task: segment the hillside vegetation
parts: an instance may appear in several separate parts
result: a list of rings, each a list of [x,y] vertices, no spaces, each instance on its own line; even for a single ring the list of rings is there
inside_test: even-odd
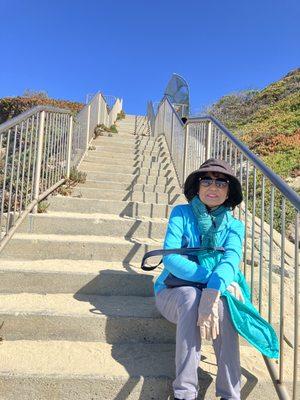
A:
[[[49,98],[46,92],[37,92],[27,91],[21,96],[11,97],[7,97],[0,99],[0,124],[16,116],[21,113],[39,105],[49,105],[55,107],[67,109],[74,113],[78,113],[84,106],[84,104],[65,100],[61,100],[53,99]]]
[[[283,178],[300,176],[300,67],[288,74],[283,78],[269,85],[262,90],[248,90],[222,97],[218,102],[209,107],[208,112],[213,115],[223,123],[228,129],[232,131],[254,152],[260,156],[270,168]]]

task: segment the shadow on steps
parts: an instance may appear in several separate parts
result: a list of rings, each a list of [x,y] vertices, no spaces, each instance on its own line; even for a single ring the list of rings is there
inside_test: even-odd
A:
[[[159,313],[154,309],[150,311],[149,297],[146,303],[145,296],[153,295],[153,277],[143,273],[139,273],[130,265],[124,263],[124,271],[105,270],[78,291],[74,296],[79,301],[88,301],[91,305],[90,313],[106,315],[107,321],[105,327],[106,342],[112,345],[111,357],[123,366],[130,376],[113,400],[127,400],[132,392],[137,392],[136,397],[141,400],[167,400],[172,392],[172,387],[171,383],[175,375],[175,350],[174,346],[175,332],[174,325],[161,318],[161,325],[157,325],[151,316],[159,318]],[[126,297],[123,298],[123,304],[117,303],[110,307],[109,302],[102,303],[96,296],[82,296],[82,293],[105,294],[105,286],[107,290],[107,296],[136,296],[136,300],[141,304],[145,300],[145,315],[141,315],[141,307],[137,315],[128,315]],[[198,400],[204,400],[213,380],[213,374],[199,368],[198,372],[199,384],[199,393]],[[242,367],[242,374],[246,382],[242,385],[241,400],[247,399],[257,384],[258,379],[247,370]],[[202,356],[200,361],[208,368],[215,365],[209,358]],[[133,319],[140,317],[148,317],[149,322],[142,326]],[[113,307],[117,307],[119,313],[117,317]],[[162,343],[161,351],[156,347]],[[162,347],[169,343],[169,347]],[[152,352],[150,346],[154,346]]]
[[[113,310],[107,305],[101,304],[96,296],[82,296],[82,293],[91,293],[103,295],[103,287],[106,285],[111,295],[126,295],[126,286],[135,287],[135,293],[130,293],[131,296],[139,296],[138,302],[143,302],[143,293],[146,293],[145,288],[153,295],[153,277],[146,274],[138,273],[129,265],[124,265],[127,271],[119,271],[105,270],[77,292],[73,297],[79,301],[88,301],[91,305],[90,313],[101,314],[107,317],[105,329],[106,342],[112,345],[111,356],[126,369],[129,377],[113,400],[126,400],[134,391],[138,392],[135,398],[142,400],[168,400],[172,392],[172,383],[175,373],[175,349],[174,344],[175,332],[174,325],[163,319],[154,308],[153,312],[161,321],[163,325],[160,334],[164,340],[157,339],[158,333],[156,328],[150,324],[145,332],[144,340],[134,341],[134,334],[140,335],[142,328],[134,324],[133,316],[127,323],[124,317],[126,313],[126,304],[119,304],[120,319],[123,315],[122,329],[126,330],[123,338],[117,330],[120,325],[116,320]],[[211,375],[199,368],[198,372],[200,389],[199,399],[205,399],[205,394],[212,381]],[[115,279],[112,283],[111,274],[115,274]],[[132,336],[132,341],[128,336],[128,331]],[[139,285],[145,287],[139,290]],[[157,348],[161,344],[161,351]],[[147,332],[151,333],[147,338]],[[128,282],[132,280],[134,284]],[[205,357],[200,358],[205,361]],[[150,350],[153,345],[153,351]]]

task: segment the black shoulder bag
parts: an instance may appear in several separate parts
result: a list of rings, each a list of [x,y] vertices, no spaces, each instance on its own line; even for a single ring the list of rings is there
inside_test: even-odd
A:
[[[152,250],[146,253],[143,257],[141,265],[141,268],[146,271],[150,271],[155,269],[162,263],[163,259],[156,265],[150,265],[146,264],[146,260],[151,257],[157,256],[162,255],[160,256],[165,256],[169,254],[177,254],[185,256],[189,256],[199,252],[200,251],[225,252],[225,249],[222,247],[196,247],[192,248],[167,249]],[[191,286],[203,289],[207,285],[199,282],[194,282],[182,279],[177,277],[170,272],[164,281],[164,282],[168,288],[172,288],[182,286]]]

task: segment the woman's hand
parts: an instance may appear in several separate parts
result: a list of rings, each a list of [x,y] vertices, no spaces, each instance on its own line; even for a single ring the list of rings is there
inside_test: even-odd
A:
[[[201,338],[209,340],[216,339],[219,333],[219,316],[218,305],[220,297],[220,293],[218,290],[207,288],[202,290],[202,292],[198,310],[198,320],[197,324],[200,328]]]

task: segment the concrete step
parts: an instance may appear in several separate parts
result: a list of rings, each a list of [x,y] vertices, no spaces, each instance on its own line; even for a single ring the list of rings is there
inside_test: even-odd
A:
[[[179,189],[175,180],[171,180],[168,184],[150,184],[152,183],[145,184],[133,181],[127,183],[122,181],[120,182],[109,180],[87,180],[83,183],[79,184],[77,188],[79,189],[84,188],[89,188],[113,190],[121,190],[147,192],[152,193],[150,192],[155,192],[159,194],[162,193],[180,193],[180,189]]]
[[[116,124],[120,126],[135,126],[137,122],[137,118],[132,118],[128,119],[123,119],[116,121]]]
[[[155,307],[155,301],[153,297],[120,296],[107,296],[76,294],[36,294],[20,293],[18,294],[0,294],[1,309],[0,314],[0,320],[4,322],[1,335],[4,340],[46,340],[99,341],[113,344],[118,343],[175,343],[175,326],[163,318]]]
[[[118,131],[117,135],[121,137],[136,137],[134,136],[143,137],[150,137],[150,133],[148,128],[146,127],[122,128],[117,127]]]
[[[98,138],[92,142],[90,146],[94,146],[94,149],[89,151],[96,152],[108,152],[120,154],[126,154],[130,153],[134,154],[139,153],[146,153],[164,151],[168,151],[168,145],[164,142],[158,142],[154,143],[154,142],[149,143],[143,142],[142,144],[139,142],[135,142],[135,141],[131,144],[123,140],[118,142],[112,143],[104,143]]]
[[[117,120],[121,123],[126,123],[132,121],[139,121],[148,119],[145,117],[147,116],[141,115],[129,115],[131,116],[125,115],[127,116],[123,119]]]
[[[126,112],[125,118],[124,118],[119,121],[125,121],[137,118],[145,118],[145,115],[128,114],[127,114]]]
[[[31,400],[35,399],[50,400],[86,400],[99,399],[103,400],[122,399],[166,399],[171,392],[170,381],[173,370],[174,346],[169,344],[130,344],[112,345],[104,343],[88,342],[42,341],[6,341],[1,346],[1,350],[5,355],[0,362],[0,374],[1,396],[7,400]]]
[[[139,128],[147,126],[147,119],[145,118],[136,118],[138,119],[121,120],[117,121],[117,125],[121,126],[119,127],[128,126],[133,126]]]
[[[144,254],[148,251],[155,249],[162,248],[163,240],[132,238],[128,240],[120,237],[99,236],[75,235],[36,234],[21,233],[16,233],[8,244],[1,253],[0,258],[26,260],[49,259],[54,257],[58,259],[74,259],[116,261],[128,263],[133,262],[140,262]]]
[[[138,156],[130,159],[114,157],[106,157],[101,154],[98,155],[93,153],[86,157],[88,158],[93,157],[93,162],[101,164],[110,165],[119,165],[124,167],[133,166],[140,166],[149,168],[161,165],[162,166],[168,166],[172,165],[169,156],[159,157]],[[84,169],[82,167],[84,163],[80,165],[80,169]]]
[[[136,132],[135,127],[133,126],[123,127],[117,126],[118,133],[116,134],[119,136],[123,136],[127,135],[130,136],[134,136]]]
[[[99,136],[91,142],[95,145],[110,146],[121,146],[127,148],[136,148],[148,146],[152,147],[153,145],[162,144],[166,143],[163,137],[161,136],[157,138],[149,137],[144,136],[140,138],[136,137],[122,138],[121,136],[118,135],[110,137],[104,136]]]
[[[0,293],[39,293],[43,294],[68,293],[75,293],[89,295],[114,296],[153,296],[153,280],[155,276],[161,272],[161,266],[150,272],[146,272],[140,269],[140,262],[134,263],[126,263],[109,261],[97,260],[51,259],[23,260],[13,260],[1,259],[0,266]]]
[[[123,132],[125,130],[131,130],[133,134],[138,134],[140,135],[144,133],[144,131],[147,132],[147,124],[143,123],[140,123],[136,124],[121,124],[117,125],[117,128],[119,132]]]
[[[132,119],[127,121],[125,120],[120,120],[116,122],[117,125],[122,126],[133,126],[137,128],[141,128],[147,126],[147,120],[144,118],[140,118],[136,119]]]
[[[98,213],[92,214],[87,214],[72,212],[58,212],[50,211],[43,214],[29,214],[24,221],[18,230],[19,233],[65,234],[72,235],[99,235],[123,237],[132,238],[130,237],[159,238],[163,238],[165,234],[167,219],[133,218],[128,217],[126,218],[113,214],[102,214]]]
[[[123,126],[130,125],[134,126],[138,123],[136,122],[142,123],[140,122],[146,120],[143,118],[124,118],[126,119],[121,119],[116,122],[118,125]]]
[[[118,131],[118,133],[114,134],[113,134],[112,138],[114,137],[124,139],[129,139],[139,140],[143,138],[146,138],[151,137],[147,134],[141,133],[133,131],[124,132],[122,131]]]
[[[184,195],[175,193],[161,193],[149,192],[121,190],[103,189],[91,189],[82,187],[78,187],[73,190],[72,197],[80,197],[107,200],[112,199],[122,201],[133,201],[149,203],[164,204],[173,205],[187,202],[186,201]]]
[[[96,156],[105,158],[114,158],[121,159],[129,161],[144,160],[142,161],[153,159],[153,158],[158,159],[159,159],[161,162],[164,157],[169,157],[169,155],[166,150],[162,149],[164,150],[159,151],[141,153],[133,154],[132,152],[124,153],[120,153],[116,151],[107,151],[103,150],[99,151],[95,150],[90,150],[94,156]]]
[[[27,293],[42,294],[40,295],[63,293],[67,294],[72,293],[79,295],[122,296],[137,296],[148,297],[153,296],[153,281],[157,275],[161,270],[161,266],[150,272],[145,272],[141,270],[139,263],[123,264],[118,262],[62,259],[36,260],[10,260],[2,259],[0,269],[0,293],[8,294]],[[287,330],[285,335],[292,344],[293,342],[292,333],[293,331],[291,323],[291,328]],[[274,329],[279,332],[279,324],[274,320],[273,323]],[[277,316],[278,311],[275,304],[274,312]],[[241,345],[248,345],[245,341],[241,341]],[[254,287],[258,286],[258,282],[256,282]],[[263,315],[267,318],[267,312]],[[286,324],[288,327],[288,320]]]
[[[164,188],[172,186],[176,186],[179,193],[181,190],[178,184],[177,178],[173,176],[165,177],[160,177],[154,174],[152,175],[143,175],[133,174],[117,173],[93,171],[89,171],[88,169],[85,169],[87,181],[97,181],[101,182],[105,181],[116,182],[124,184],[128,186],[137,185],[155,186],[156,190],[160,191],[157,186],[160,186]],[[123,172],[122,170],[118,172]]]
[[[113,159],[95,155],[91,154],[86,156],[83,161],[80,165],[80,170],[84,170],[89,169],[92,167],[97,170],[101,167],[105,166],[106,167],[112,168],[112,171],[117,168],[119,173],[122,168],[122,172],[129,168],[134,173],[139,173],[141,169],[149,170],[154,173],[161,171],[171,170],[174,171],[173,164],[172,166],[171,161],[166,158],[163,162],[159,161],[154,157],[146,161],[142,160],[129,160],[127,163],[123,160]]]
[[[47,199],[50,207],[46,210],[53,211],[87,213],[95,213],[116,214],[120,216],[137,217],[164,218],[168,218],[172,209],[173,205],[146,203],[131,201],[103,200],[62,196],[52,196]],[[186,203],[186,201],[182,201],[182,203]]]
[[[117,151],[121,153],[125,153],[130,152],[134,153],[139,151],[140,152],[148,151],[148,152],[152,151],[156,151],[162,148],[165,149],[167,148],[166,144],[162,142],[141,143],[139,142],[130,144],[130,143],[124,141],[122,142],[109,143],[105,142],[104,144],[101,140],[94,140],[92,144],[91,145],[95,146],[98,151]]]
[[[117,125],[118,133],[113,134],[113,136],[98,136],[98,138],[108,137],[110,139],[118,138],[128,140],[137,140],[146,139],[150,137],[148,134],[141,133],[139,132],[135,132],[135,130],[131,131],[131,130],[127,132],[125,131],[123,132]],[[152,137],[151,137],[152,139],[154,138]]]
[[[94,140],[94,142],[100,141],[98,142],[102,145],[106,144],[109,145],[112,143],[122,141],[122,145],[126,146],[149,145],[160,144],[158,143],[166,144],[166,140],[164,136],[160,135],[155,137],[151,136],[139,135],[131,135],[127,138],[123,138],[123,137],[122,133],[118,132],[118,133],[114,135],[109,137],[107,136],[97,136]],[[103,138],[107,138],[103,140],[102,141]]]
[[[156,163],[156,165],[152,164],[151,168],[147,167],[142,167],[124,166],[120,167],[120,165],[107,165],[99,163],[89,159],[85,159],[80,165],[80,170],[86,172],[95,172],[105,174],[109,173],[114,174],[123,174],[137,176],[140,178],[146,176],[151,179],[162,178],[168,178],[176,176],[172,167],[168,167],[164,168],[161,164]]]
[[[125,296],[105,295],[88,295],[80,293],[71,294],[67,293],[61,294],[35,293],[0,294],[1,307],[0,318],[4,323],[1,330],[1,336],[3,340],[66,340],[79,341],[83,339],[87,341],[99,341],[112,344],[121,343],[175,343],[176,326],[163,318],[156,308],[154,297]],[[242,341],[242,346],[249,346],[248,342]]]
[[[116,125],[119,126],[123,126],[121,127],[126,126],[135,127],[136,123],[136,119],[132,119],[134,118],[127,120],[124,119],[116,121]]]
[[[174,378],[174,358],[175,350],[173,344],[149,344],[145,343],[123,344],[112,344],[94,342],[42,341],[20,341],[4,341],[0,347],[0,375],[1,395],[4,400],[33,400],[37,399],[48,400],[93,400],[97,399],[114,400],[118,399],[139,400],[163,400],[172,399],[172,390],[171,383]],[[274,388],[262,358],[258,352],[248,348],[241,348],[242,370],[242,399],[253,400],[276,399],[277,395]],[[215,389],[216,363],[211,346],[203,346],[199,374],[199,399],[215,399]]]
[[[90,151],[92,151],[98,153],[98,152],[103,153],[109,152],[110,153],[115,153],[123,157],[130,155],[144,154],[144,155],[148,154],[152,155],[156,155],[167,150],[166,146],[162,145],[155,145],[139,147],[128,147],[112,145],[108,146],[108,145],[103,146],[103,145],[94,143],[93,145],[95,149]]]

